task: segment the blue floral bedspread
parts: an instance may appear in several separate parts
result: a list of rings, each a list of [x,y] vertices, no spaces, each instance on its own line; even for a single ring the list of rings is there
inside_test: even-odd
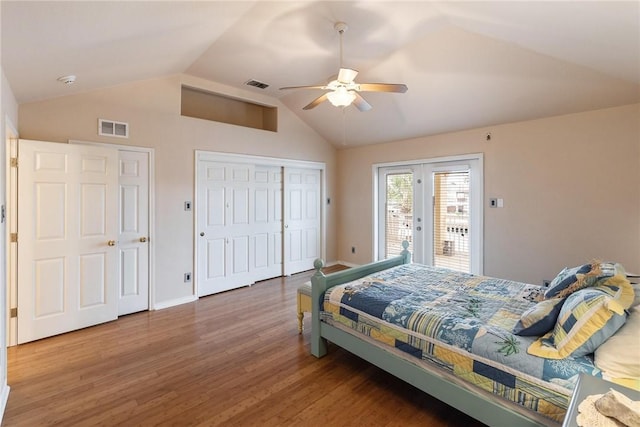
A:
[[[418,264],[408,264],[379,272],[375,275],[329,289],[325,295],[323,320],[333,324],[338,323],[422,360],[434,363],[458,377],[486,390],[558,421],[563,418],[579,373],[602,376],[589,356],[559,360],[546,359],[528,354],[526,350],[536,337],[515,336],[511,332],[523,312],[534,304],[535,297],[544,291],[543,287],[506,280],[474,275]]]

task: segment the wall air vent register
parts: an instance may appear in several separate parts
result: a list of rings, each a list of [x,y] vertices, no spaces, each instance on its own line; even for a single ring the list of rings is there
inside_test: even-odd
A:
[[[265,83],[258,81],[254,79],[251,79],[244,83],[246,84],[246,85],[255,87],[261,89],[265,89],[270,86],[269,85]]]
[[[98,135],[125,138],[129,138],[129,124],[127,123],[103,119],[98,119]]]

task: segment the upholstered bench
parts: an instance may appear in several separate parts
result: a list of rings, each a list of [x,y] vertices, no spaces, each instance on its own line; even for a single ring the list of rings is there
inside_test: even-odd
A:
[[[298,288],[297,293],[297,309],[298,327],[299,333],[303,333],[303,322],[304,312],[311,312],[312,308],[311,301],[311,282],[306,282]]]

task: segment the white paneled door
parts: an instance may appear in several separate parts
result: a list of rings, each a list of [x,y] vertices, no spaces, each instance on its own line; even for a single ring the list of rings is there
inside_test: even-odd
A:
[[[256,165],[254,171],[254,186],[253,225],[254,231],[252,236],[254,253],[252,269],[255,281],[263,280],[282,275],[282,167]]]
[[[254,253],[252,249],[253,226],[251,222],[254,207],[253,182],[254,166],[250,164],[231,164],[201,161],[198,166],[198,245],[198,296],[203,296],[251,284],[255,281],[250,268],[254,261]]]
[[[124,315],[149,309],[149,152],[119,150],[119,208],[118,258],[119,266],[118,289],[118,315]]]
[[[23,343],[116,319],[118,307],[117,287],[118,251],[116,244],[118,224],[117,206],[118,160],[117,150],[99,147],[21,140],[18,147],[18,342]]]
[[[258,281],[312,269],[314,260],[322,256],[321,200],[322,196],[322,168],[287,166],[287,160],[265,158],[262,164],[260,158],[235,155],[228,161],[222,161],[224,155],[202,152],[197,154],[196,212],[197,234],[197,282],[198,296],[203,296],[243,286],[250,285]]]
[[[321,171],[317,169],[284,168],[284,213],[284,275],[290,275],[313,268],[314,259],[321,257],[321,208],[320,204],[321,176]]]

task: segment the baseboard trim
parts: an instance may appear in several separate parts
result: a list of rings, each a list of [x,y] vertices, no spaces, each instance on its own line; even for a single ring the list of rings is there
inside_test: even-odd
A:
[[[2,390],[0,393],[0,424],[1,424],[8,400],[10,389],[10,388],[6,383],[2,385]]]
[[[159,310],[168,308],[188,303],[193,302],[198,300],[198,296],[190,295],[189,296],[167,301],[159,302],[154,305],[154,310]]]
[[[334,264],[338,264],[346,266],[352,268],[360,266],[362,264],[356,264],[344,261],[338,261],[333,263]]]

